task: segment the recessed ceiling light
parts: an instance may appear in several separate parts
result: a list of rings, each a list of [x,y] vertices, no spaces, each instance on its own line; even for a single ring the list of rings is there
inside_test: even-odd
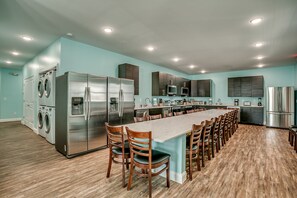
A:
[[[113,32],[113,29],[109,27],[106,27],[103,29],[105,33],[109,34]]]
[[[201,73],[205,73],[207,71],[203,70],[202,69]]]
[[[195,65],[190,65],[189,68],[191,68],[191,69],[195,68]]]
[[[24,35],[20,37],[22,38],[22,39],[26,41],[32,41],[33,39],[33,38],[29,36]]]
[[[263,45],[263,43],[261,42],[257,42],[256,44],[255,42],[255,47],[262,47]]]
[[[12,64],[12,62],[8,60],[4,62],[8,63],[6,64]]]
[[[261,21],[262,23],[262,18],[257,18],[250,20],[250,23],[254,25],[259,24]]]
[[[152,46],[148,46],[147,49],[149,51],[154,51],[156,49]]]
[[[19,54],[20,53],[16,51],[12,51],[11,54],[15,56],[18,56]]]
[[[176,62],[180,61],[180,58],[176,57],[172,59],[174,60],[172,61]]]
[[[265,65],[262,64],[259,64],[258,67],[261,68]]]
[[[66,36],[71,37],[73,37],[73,34],[71,33],[67,33]]]
[[[264,58],[263,56],[257,56],[256,59],[260,60]]]

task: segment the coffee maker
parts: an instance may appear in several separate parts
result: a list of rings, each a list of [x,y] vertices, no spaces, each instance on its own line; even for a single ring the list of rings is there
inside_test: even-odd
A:
[[[262,98],[258,98],[258,106],[262,106]]]
[[[234,106],[239,106],[239,99],[234,99]]]

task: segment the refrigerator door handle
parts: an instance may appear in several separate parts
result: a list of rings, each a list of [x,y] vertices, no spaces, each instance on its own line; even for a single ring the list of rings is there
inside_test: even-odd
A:
[[[88,87],[88,120],[90,120],[91,114],[91,94],[90,87]]]
[[[120,118],[121,116],[121,93],[119,90],[119,97],[118,110],[118,114]]]
[[[88,98],[87,91],[87,87],[85,87],[84,98],[84,119],[87,120],[87,112],[88,114],[87,107],[88,101],[87,96]]]
[[[124,96],[122,88],[121,90],[121,117],[123,117],[124,107]]]

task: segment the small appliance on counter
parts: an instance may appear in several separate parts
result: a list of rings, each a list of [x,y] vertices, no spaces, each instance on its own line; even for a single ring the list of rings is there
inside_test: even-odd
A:
[[[209,98],[209,105],[212,105],[213,104],[212,99],[213,98]]]
[[[159,103],[158,104],[159,106],[163,106],[163,99],[161,98],[159,98]]]
[[[153,98],[152,101],[152,106],[158,106],[158,102],[157,98]]]
[[[244,101],[243,104],[243,106],[251,106],[251,101]]]
[[[234,99],[234,106],[239,106],[239,99]]]
[[[189,94],[189,89],[190,88],[186,87],[186,82],[184,82],[183,85],[183,87],[181,87],[181,96],[188,96]]]
[[[258,98],[258,106],[262,106],[262,98]]]

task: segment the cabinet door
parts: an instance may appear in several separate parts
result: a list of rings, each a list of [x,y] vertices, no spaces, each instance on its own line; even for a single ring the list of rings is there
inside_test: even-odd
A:
[[[241,80],[241,97],[251,97],[252,95],[252,77],[242,77]]]
[[[241,95],[241,81],[239,77],[235,77],[237,78],[228,78],[228,97],[240,97]]]
[[[261,107],[254,107],[253,109],[252,107],[251,114],[251,122],[252,124],[263,125],[263,123],[264,117],[263,119],[264,113],[264,109]]]
[[[245,124],[250,123],[251,123],[252,119],[252,115],[250,114],[252,114],[251,109],[250,107],[242,107],[240,110],[240,122],[243,123],[247,123]]]
[[[253,77],[252,78],[252,97],[263,97],[264,95],[264,80],[263,76],[255,76]]]
[[[198,80],[197,83],[198,93],[198,97],[211,97],[211,80]]]
[[[190,83],[190,96],[193,97],[197,97],[198,95],[197,80],[191,80]]]

